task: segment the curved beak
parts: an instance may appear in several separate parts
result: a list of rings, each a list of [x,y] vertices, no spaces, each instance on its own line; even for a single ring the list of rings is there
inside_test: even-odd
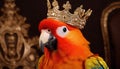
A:
[[[39,39],[39,44],[42,51],[43,53],[44,51],[44,47],[46,47],[50,50],[49,51],[55,50],[57,47],[57,40],[56,39],[51,33],[46,30],[41,30],[41,33]]]

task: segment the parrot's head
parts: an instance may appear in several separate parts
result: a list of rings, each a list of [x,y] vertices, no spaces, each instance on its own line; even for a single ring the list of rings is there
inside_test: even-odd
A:
[[[81,51],[83,54],[84,48],[85,50],[90,48],[88,47],[89,43],[84,37],[78,28],[72,26],[65,23],[51,18],[47,18],[47,19],[42,20],[39,25],[39,30],[41,34],[40,33],[39,43],[42,50],[42,51],[46,52],[45,51],[46,48],[49,52],[53,53],[51,52],[57,51],[61,53],[67,54],[71,54],[80,53],[77,51]]]

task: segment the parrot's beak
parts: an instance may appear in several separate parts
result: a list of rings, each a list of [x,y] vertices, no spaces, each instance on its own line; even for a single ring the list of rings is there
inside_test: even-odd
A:
[[[42,51],[44,52],[44,47],[48,48],[49,51],[56,50],[57,46],[57,41],[55,37],[49,32],[45,30],[41,30],[41,33],[39,39],[39,44]]]

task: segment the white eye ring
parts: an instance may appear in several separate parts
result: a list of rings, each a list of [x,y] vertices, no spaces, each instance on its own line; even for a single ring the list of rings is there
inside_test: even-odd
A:
[[[60,26],[62,27],[58,27],[56,31],[57,35],[59,35],[61,37],[65,37],[65,36],[69,31],[67,27],[65,26]]]

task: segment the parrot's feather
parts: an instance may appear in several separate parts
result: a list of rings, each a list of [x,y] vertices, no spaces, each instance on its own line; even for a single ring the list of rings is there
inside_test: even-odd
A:
[[[42,55],[38,62],[37,69],[41,69],[40,66],[41,68],[40,63],[43,63],[44,58],[44,54],[43,57]]]
[[[86,58],[85,65],[85,69],[109,69],[109,68],[105,62],[101,57],[94,55],[96,56],[92,56],[87,59]]]

